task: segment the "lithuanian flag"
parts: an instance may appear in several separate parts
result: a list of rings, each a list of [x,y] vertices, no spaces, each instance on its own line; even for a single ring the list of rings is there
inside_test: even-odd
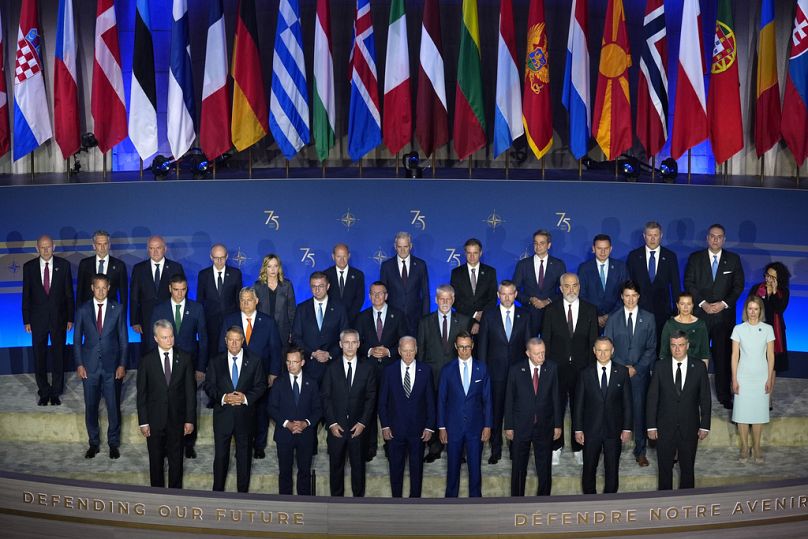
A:
[[[453,129],[455,151],[461,161],[486,145],[483,97],[481,77],[481,68],[478,15],[476,0],[463,0],[460,43]]]

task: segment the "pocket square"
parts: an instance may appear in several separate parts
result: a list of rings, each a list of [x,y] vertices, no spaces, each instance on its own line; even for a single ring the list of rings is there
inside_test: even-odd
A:
[[[482,379],[478,379],[480,380],[475,380],[474,383],[478,383],[482,382]]]
[[[730,270],[728,271],[723,271],[723,273],[724,275],[729,274],[734,272]]]

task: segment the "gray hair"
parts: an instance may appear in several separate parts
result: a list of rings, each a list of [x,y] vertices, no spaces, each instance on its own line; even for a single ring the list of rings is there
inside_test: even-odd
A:
[[[174,329],[172,323],[168,320],[164,319],[160,319],[153,324],[152,331],[153,334],[156,334],[158,328],[163,329],[170,329],[173,335]]]

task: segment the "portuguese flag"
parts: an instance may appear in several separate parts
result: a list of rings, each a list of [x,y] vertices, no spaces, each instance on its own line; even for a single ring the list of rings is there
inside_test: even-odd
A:
[[[455,103],[455,111],[453,127],[454,139],[454,147],[459,159],[463,160],[476,151],[484,147],[486,143],[481,71],[477,0],[463,0],[459,59]]]
[[[739,85],[739,74],[737,58],[737,42],[733,27],[733,21],[730,0],[719,0],[716,23],[707,111],[709,126],[709,136],[716,162],[721,164],[741,150],[744,144]]]
[[[246,149],[265,137],[268,131],[268,112],[265,89],[258,46],[258,38],[254,0],[240,0],[238,14],[232,60],[233,96],[231,126],[233,145],[239,151]]]

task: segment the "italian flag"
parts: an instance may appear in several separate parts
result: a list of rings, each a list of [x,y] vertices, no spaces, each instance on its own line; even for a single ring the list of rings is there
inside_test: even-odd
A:
[[[313,131],[315,146],[318,158],[322,163],[327,159],[329,151],[335,144],[335,100],[333,66],[331,47],[330,17],[329,0],[317,0],[316,19],[315,23],[314,72]]]
[[[385,144],[391,153],[396,154],[412,139],[412,113],[407,31],[406,19],[403,0],[393,0],[390,13],[386,57],[384,86],[383,139]]]
[[[478,150],[484,147],[486,143],[483,97],[481,77],[481,63],[479,41],[479,24],[476,0],[463,0],[460,44],[453,130],[454,136],[454,146],[459,160],[465,159]]]

